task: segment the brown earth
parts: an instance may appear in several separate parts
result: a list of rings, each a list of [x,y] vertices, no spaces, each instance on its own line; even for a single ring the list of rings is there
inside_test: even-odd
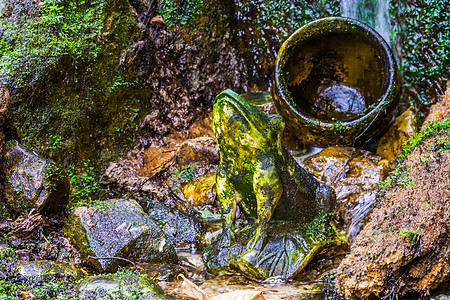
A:
[[[417,146],[399,167],[394,175],[394,184],[389,187],[371,214],[370,220],[355,240],[350,254],[344,259],[337,272],[337,286],[339,293],[348,299],[366,298],[372,296],[402,296],[408,293],[416,293],[422,296],[428,296],[431,290],[437,288],[439,284],[448,281],[450,277],[450,159],[449,147],[450,133],[447,126],[444,130],[427,138]],[[442,146],[439,140],[447,142],[446,146]]]

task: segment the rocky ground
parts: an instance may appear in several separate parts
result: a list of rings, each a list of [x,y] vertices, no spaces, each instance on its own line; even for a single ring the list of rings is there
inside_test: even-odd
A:
[[[445,99],[433,107],[429,116],[423,126],[421,133],[409,142],[402,157],[402,161],[391,176],[383,182],[376,207],[371,213],[369,221],[356,239],[349,254],[338,268],[337,279],[338,290],[347,298],[365,298],[370,296],[387,297],[401,296],[414,293],[417,297],[428,297],[431,291],[449,279],[450,273],[450,219],[450,153],[450,127],[449,118],[450,90],[448,90]]]

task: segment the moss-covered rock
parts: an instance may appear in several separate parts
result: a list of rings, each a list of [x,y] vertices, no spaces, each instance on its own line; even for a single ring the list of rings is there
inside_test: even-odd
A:
[[[17,127],[25,145],[64,165],[76,164],[88,159],[100,160],[107,159],[119,151],[116,141],[110,136],[124,134],[129,136],[129,131],[138,117],[143,101],[135,82],[135,78],[129,78],[119,72],[119,55],[129,44],[138,28],[127,1],[114,1],[106,0],[77,2],[60,0],[36,1],[3,1],[0,22],[3,29],[1,37],[2,49],[0,57],[0,76],[12,92],[12,112]],[[121,139],[120,141],[123,147],[129,139]]]
[[[41,280],[50,280],[52,277],[57,276],[62,277],[72,282],[80,279],[84,276],[81,270],[72,265],[65,263],[59,263],[51,261],[32,261],[19,263],[16,269],[16,273],[29,279],[33,279],[38,278]]]
[[[159,285],[153,280],[145,276],[129,272],[121,272],[114,274],[89,277],[80,282],[76,288],[76,294],[73,295],[75,299],[90,299],[94,300],[119,299],[157,300],[162,300],[177,299],[174,297],[166,295]]]
[[[9,210],[18,214],[33,209],[43,213],[57,213],[65,210],[68,203],[69,197],[70,183],[65,171],[55,163],[28,151],[18,144],[16,140],[7,144],[7,172],[6,195],[6,206]]]
[[[64,228],[64,233],[79,250],[83,259],[87,259],[87,263],[101,272],[116,271],[119,264],[125,263],[120,258],[128,259],[134,262],[173,263],[178,261],[173,244],[166,236],[159,226],[150,218],[134,200],[115,199],[102,202],[94,207],[78,207],[73,210]]]

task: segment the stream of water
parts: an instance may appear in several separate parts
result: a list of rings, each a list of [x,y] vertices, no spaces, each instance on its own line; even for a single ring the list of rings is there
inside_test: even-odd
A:
[[[389,43],[390,39],[391,27],[389,15],[389,0],[341,0],[341,10],[342,16],[351,18],[356,19],[372,27]]]
[[[278,281],[256,282],[239,275],[227,275],[213,276],[206,273],[200,252],[178,251],[177,254],[181,260],[188,264],[184,266],[189,270],[189,279],[192,281],[211,296],[239,290],[262,291],[266,299],[271,300],[285,299],[306,300],[336,299],[334,288],[333,275],[335,269],[340,261],[339,257],[332,260],[324,260],[315,263],[316,268],[310,268],[302,272],[295,281],[286,282],[282,281]],[[173,282],[159,282],[164,291],[173,295],[180,295],[181,280]]]

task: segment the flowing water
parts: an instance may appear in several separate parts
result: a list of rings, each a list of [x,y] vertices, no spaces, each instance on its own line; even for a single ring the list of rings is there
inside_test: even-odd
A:
[[[286,282],[278,281],[256,282],[239,275],[227,275],[213,276],[206,273],[200,252],[178,251],[177,253],[181,261],[185,261],[184,265],[189,272],[188,278],[211,296],[239,290],[262,291],[267,300],[283,299],[308,300],[338,299],[334,292],[333,272],[340,261],[339,257],[332,260],[324,260],[313,263],[315,268],[309,268],[301,273],[295,281]],[[166,293],[180,296],[181,281],[159,283]]]
[[[356,19],[370,26],[374,29],[389,43],[390,39],[391,27],[389,15],[389,0],[341,0],[341,12],[342,16],[351,18]]]

